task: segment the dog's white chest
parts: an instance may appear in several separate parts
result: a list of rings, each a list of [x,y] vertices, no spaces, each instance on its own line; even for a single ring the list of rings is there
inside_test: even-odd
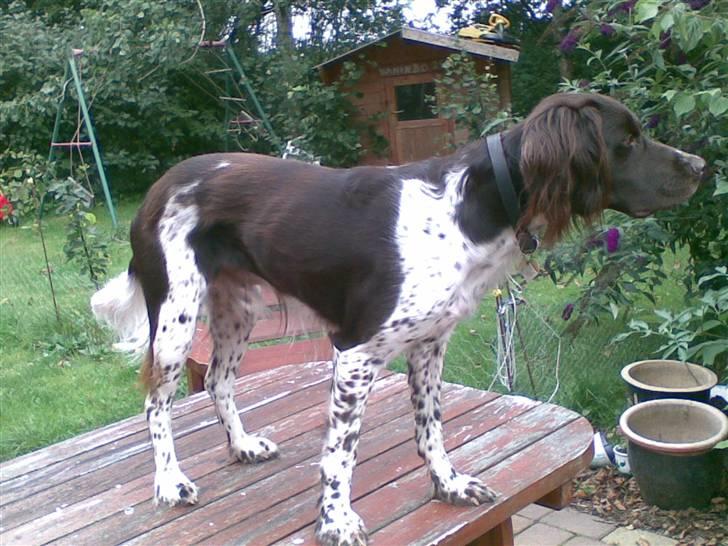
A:
[[[415,180],[404,180],[396,235],[404,279],[397,308],[392,318],[419,316],[447,317],[446,322],[455,322],[473,313],[487,290],[496,287],[511,269],[514,260],[519,254],[513,231],[509,228],[493,240],[476,246],[461,231],[455,218],[458,195],[450,184],[441,195],[435,196],[423,181]],[[451,177],[460,177],[462,173],[452,173]]]

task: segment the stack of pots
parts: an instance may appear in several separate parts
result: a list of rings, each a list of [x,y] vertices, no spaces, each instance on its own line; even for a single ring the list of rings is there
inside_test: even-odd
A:
[[[621,416],[620,427],[628,442],[629,464],[645,501],[665,509],[678,509],[707,506],[712,498],[720,493],[724,471],[724,450],[714,449],[715,445],[728,437],[728,418],[721,410],[709,405],[710,391],[717,383],[717,376],[711,370],[699,365],[669,360],[646,360],[633,363],[622,369],[622,377],[629,386],[634,404]]]

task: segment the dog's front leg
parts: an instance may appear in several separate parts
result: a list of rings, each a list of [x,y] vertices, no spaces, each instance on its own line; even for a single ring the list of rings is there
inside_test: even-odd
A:
[[[367,398],[379,371],[385,365],[383,360],[354,348],[335,354],[334,374],[329,409],[329,428],[320,467],[323,491],[320,501],[320,511],[316,528],[317,539],[323,545],[362,545],[367,543],[367,532],[361,519],[351,508],[351,479],[356,460],[356,452],[362,418]]]
[[[420,343],[407,351],[408,377],[415,414],[415,432],[418,454],[426,460],[434,486],[434,497],[452,504],[461,505],[477,505],[494,501],[496,494],[476,478],[457,472],[451,464],[443,443],[440,400],[442,369],[447,337],[435,341]]]

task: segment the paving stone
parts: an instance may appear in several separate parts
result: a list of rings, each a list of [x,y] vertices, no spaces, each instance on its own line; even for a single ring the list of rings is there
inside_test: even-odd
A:
[[[573,537],[572,533],[567,532],[562,529],[541,523],[536,523],[514,537],[514,546],[558,546]]]
[[[600,539],[614,530],[616,526],[588,514],[582,513],[570,508],[559,511],[555,511],[541,518],[541,522],[569,531],[575,534],[584,536],[596,539]]]
[[[540,519],[544,516],[555,511],[552,509],[535,504],[531,504],[526,507],[517,513],[518,514],[532,520],[536,521]]]
[[[605,546],[605,543],[595,539],[587,537],[581,536],[575,536],[562,544],[565,546]]]
[[[622,546],[640,546],[646,542],[651,546],[673,546],[677,544],[676,540],[645,530],[631,530],[624,528],[618,528],[611,533],[603,538],[602,542],[613,545]]]
[[[517,534],[521,532],[530,526],[535,522],[531,519],[516,514],[512,516],[513,533]]]

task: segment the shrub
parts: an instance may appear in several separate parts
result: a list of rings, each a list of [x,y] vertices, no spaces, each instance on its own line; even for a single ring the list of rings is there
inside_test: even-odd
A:
[[[687,286],[694,289],[696,280],[724,263],[728,252],[728,152],[728,71],[724,70],[728,51],[728,21],[721,12],[720,2],[685,2],[678,0],[646,0],[634,1],[593,0],[587,4],[570,33],[579,37],[578,48],[587,54],[586,63],[591,73],[590,80],[569,81],[564,88],[573,91],[588,90],[608,93],[620,99],[640,116],[645,127],[657,139],[705,158],[710,168],[710,183],[704,184],[687,205],[657,214],[659,225],[669,235],[668,246],[684,245],[690,252],[690,262],[686,277]],[[714,283],[723,281],[715,277]]]
[[[630,331],[617,336],[614,341],[620,341],[634,335],[659,339],[663,344],[656,351],[663,358],[675,357],[683,361],[697,360],[710,367],[714,368],[720,379],[725,380],[728,376],[728,267],[719,267],[711,274],[703,276],[697,282],[699,287],[707,286],[717,279],[720,288],[714,289],[709,288],[695,301],[678,312],[661,309],[655,310],[655,318],[646,320],[631,320],[629,324]]]

